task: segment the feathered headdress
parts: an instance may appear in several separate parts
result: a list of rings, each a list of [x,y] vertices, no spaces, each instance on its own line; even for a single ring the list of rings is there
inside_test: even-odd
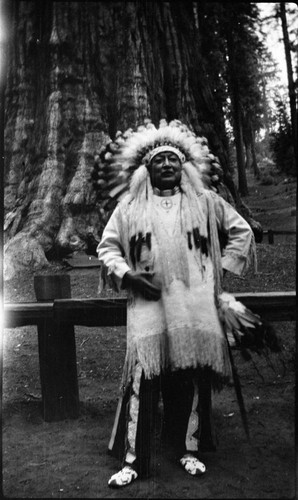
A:
[[[220,283],[222,274],[220,248],[216,219],[211,198],[206,195],[208,216],[204,211],[197,195],[209,188],[216,190],[216,177],[213,172],[218,173],[221,169],[218,159],[209,151],[207,138],[197,136],[191,128],[179,120],[174,120],[169,123],[164,119],[160,120],[158,128],[148,119],[134,131],[130,128],[125,133],[117,132],[114,140],[103,147],[97,158],[92,175],[93,182],[102,210],[110,211],[129,193],[132,205],[131,216],[129,223],[130,258],[133,265],[137,262],[140,255],[139,249],[144,241],[151,251],[152,219],[152,206],[153,192],[149,172],[147,167],[153,156],[162,150],[169,149],[174,150],[182,162],[182,172],[180,185],[181,195],[181,221],[186,235],[189,248],[201,248],[202,253],[208,254],[207,239],[211,242],[211,253],[213,257],[215,272],[216,291],[220,292]]]
[[[189,248],[201,248],[202,253],[208,254],[207,238],[213,242],[217,242],[217,229],[214,216],[212,219],[205,213],[197,195],[202,193],[203,188],[210,187],[210,174],[212,163],[216,160],[209,150],[206,137],[197,137],[190,127],[178,120],[174,120],[168,123],[162,118],[157,129],[148,118],[136,131],[129,129],[123,134],[118,132],[114,141],[108,144],[99,155],[95,173],[93,178],[99,190],[99,199],[103,208],[110,209],[129,192],[132,205],[132,209],[130,213],[128,241],[130,245],[130,259],[133,266],[139,261],[140,251],[143,241],[151,251],[153,192],[149,172],[147,167],[155,154],[165,150],[170,150],[176,153],[182,164],[182,169],[180,187],[181,195],[181,222],[186,235]],[[214,258],[215,266],[218,266],[216,282],[219,283],[221,271],[220,267],[220,248],[213,245],[212,251]],[[179,276],[183,276],[183,280],[188,286],[189,278],[184,260],[181,256],[181,264],[177,272]],[[165,276],[165,281],[169,283],[173,276]]]
[[[197,137],[190,127],[175,119],[168,124],[165,119],[160,120],[159,127],[155,127],[151,120],[146,119],[143,125],[139,126],[136,131],[129,129],[123,133],[118,131],[114,140],[103,147],[96,159],[92,176],[93,182],[103,209],[113,205],[113,201],[119,201],[130,191],[133,196],[140,189],[140,185],[145,182],[147,171],[146,167],[152,158],[152,154],[161,151],[163,147],[174,148],[183,164],[183,169],[197,192],[203,186],[210,187],[210,175],[212,163],[219,162],[209,150],[207,139],[203,137]]]

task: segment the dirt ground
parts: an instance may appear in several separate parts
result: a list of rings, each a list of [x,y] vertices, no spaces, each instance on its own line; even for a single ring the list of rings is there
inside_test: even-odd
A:
[[[136,482],[121,490],[108,489],[107,480],[120,464],[106,452],[116,408],[121,371],[125,350],[125,328],[101,328],[75,327],[80,401],[80,415],[78,419],[50,423],[43,421],[40,411],[41,397],[36,326],[30,326],[5,330],[3,344],[2,448],[3,466],[3,494],[9,498],[192,498],[200,499],[241,498],[295,498],[295,458],[295,324],[291,322],[273,323],[283,346],[282,354],[270,355],[270,363],[264,357],[254,356],[253,363],[243,361],[238,352],[234,353],[242,387],[252,441],[248,444],[242,424],[234,388],[232,384],[213,397],[214,418],[218,443],[217,451],[200,454],[207,467],[207,472],[201,479],[188,476],[177,464],[166,462],[157,434],[153,451],[152,474],[149,479]],[[249,272],[245,278],[226,276],[226,289],[231,292],[258,291],[288,291],[296,289],[296,238],[292,236],[276,236],[272,246],[265,235],[263,242],[257,245],[258,273]],[[280,175],[273,186],[263,186],[250,178],[250,194],[245,201],[265,228],[296,230],[296,183],[293,179],[287,184]],[[51,268],[37,274],[70,273],[73,299],[97,297],[98,273],[96,269],[71,269],[54,262]],[[5,302],[35,301],[33,286],[33,273],[29,272],[5,283]]]

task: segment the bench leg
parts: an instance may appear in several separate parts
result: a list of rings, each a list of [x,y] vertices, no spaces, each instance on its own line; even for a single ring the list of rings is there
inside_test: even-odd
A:
[[[38,324],[38,340],[40,372],[42,399],[42,414],[45,421],[56,421],[71,418],[78,418],[79,414],[79,398],[78,383],[76,361],[76,352],[74,326],[62,322],[54,318],[52,319],[46,319]],[[45,275],[45,276],[34,276],[34,286],[37,300],[41,302],[50,301],[62,298],[70,298],[70,277],[67,275]]]

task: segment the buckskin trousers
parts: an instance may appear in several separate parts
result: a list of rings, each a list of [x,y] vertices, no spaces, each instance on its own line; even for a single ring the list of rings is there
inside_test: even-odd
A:
[[[216,449],[216,440],[212,422],[211,383],[206,370],[194,369],[179,370],[172,372],[167,372],[151,379],[145,379],[141,366],[137,364],[133,379],[119,399],[114,425],[109,445],[109,451],[122,462],[122,466],[129,464],[138,472],[140,478],[150,476],[150,459],[154,443],[153,436],[161,419],[161,424],[160,428],[162,448],[170,459],[179,460],[187,451],[197,455],[197,451],[212,451]],[[162,401],[162,418],[159,417],[160,401]]]

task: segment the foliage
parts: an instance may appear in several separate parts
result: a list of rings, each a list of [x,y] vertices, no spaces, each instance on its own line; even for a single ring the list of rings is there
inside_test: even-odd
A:
[[[265,20],[268,28],[280,34],[279,41],[283,43],[287,73],[287,103],[284,108],[289,108],[292,133],[288,129],[288,125],[280,126],[278,121],[280,112],[278,105],[280,100],[285,100],[286,91],[285,87],[281,88],[276,78],[274,103],[277,103],[277,121],[272,120],[273,124],[273,132],[271,135],[271,148],[278,163],[279,168],[285,172],[295,174],[294,163],[297,163],[297,140],[296,136],[297,132],[297,73],[298,67],[293,64],[296,59],[297,51],[297,5],[289,3],[277,2],[271,5],[271,13],[268,9],[268,15]]]
[[[198,10],[202,55],[205,61],[211,88],[214,94],[214,99],[224,119],[226,127],[226,140],[237,151],[236,165],[239,173],[239,187],[242,194],[247,193],[245,174],[245,168],[253,167],[255,176],[258,172],[256,153],[256,135],[261,129],[268,128],[267,124],[271,117],[266,98],[267,89],[265,83],[264,68],[266,68],[266,79],[270,78],[273,73],[272,64],[269,70],[265,63],[268,55],[261,35],[261,28],[260,13],[257,5],[253,3],[236,3],[203,2]],[[231,134],[231,124],[233,128]]]
[[[240,107],[243,137],[246,143],[251,143],[251,134],[257,134],[260,130],[259,140],[265,134],[265,140],[262,145],[266,157],[269,153],[269,134],[277,128],[275,101],[281,98],[285,91],[278,78],[278,69],[271,53],[266,47],[266,34],[264,28],[270,24],[271,29],[277,30],[279,26],[279,15],[275,8],[269,17],[261,18],[258,4],[241,2],[237,3],[202,2],[198,11],[202,54],[206,62],[209,80],[214,93],[214,98],[225,119],[226,124],[232,124],[234,129],[232,135],[226,130],[227,139],[234,147],[235,125],[235,103],[232,98],[232,87],[237,90],[237,105]],[[293,54],[295,49],[294,20],[298,10],[287,6],[287,12],[289,23],[289,33],[292,37],[291,50]],[[227,40],[229,34],[232,38],[233,55],[234,61],[232,65]],[[291,163],[289,159],[286,164]]]
[[[286,112],[284,103],[280,101],[276,103],[278,112],[277,117],[279,124],[277,131],[270,133],[270,148],[272,152],[273,158],[275,162],[277,167],[283,172],[296,176],[297,175],[295,165],[295,161],[291,126]]]
[[[241,92],[241,106],[245,114],[250,113],[254,117],[256,129],[260,126],[260,115],[262,107],[262,101],[259,83],[261,78],[260,67],[260,58],[265,49],[263,42],[256,36],[256,29],[259,22],[259,11],[254,3],[224,4],[217,2],[207,2],[202,4],[198,10],[200,22],[201,44],[202,55],[205,61],[209,80],[214,93],[214,97],[218,105],[225,112],[225,119],[233,120],[230,95],[231,84],[236,80]],[[227,33],[232,33],[234,44],[234,52],[237,71],[233,73],[229,71],[230,63],[230,56],[227,45]]]

